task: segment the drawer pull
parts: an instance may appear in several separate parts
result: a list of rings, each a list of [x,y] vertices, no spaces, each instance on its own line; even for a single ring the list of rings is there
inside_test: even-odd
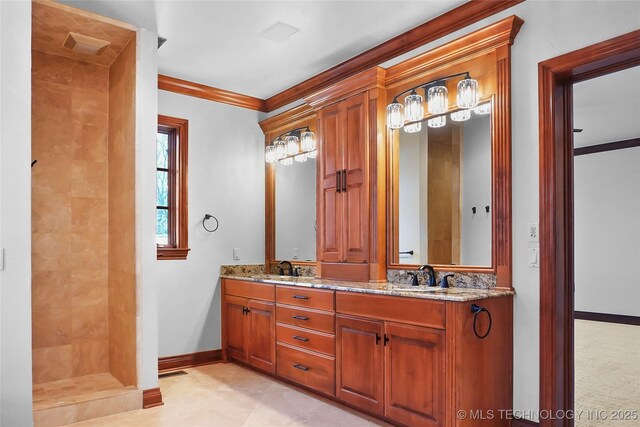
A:
[[[311,369],[309,368],[299,364],[293,364],[292,366],[297,369],[305,371],[309,371]]]
[[[293,298],[297,299],[308,300],[309,298],[308,296],[300,295],[293,295]]]
[[[299,320],[308,321],[309,319],[308,317],[296,315],[293,315],[292,318],[295,319]]]
[[[296,340],[302,341],[304,342],[308,342],[309,340],[308,338],[297,336],[293,336],[292,338]]]

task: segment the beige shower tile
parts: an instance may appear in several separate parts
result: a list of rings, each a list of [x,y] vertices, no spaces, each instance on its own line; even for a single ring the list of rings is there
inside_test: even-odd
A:
[[[33,383],[38,384],[72,377],[72,345],[64,345],[51,347],[37,348],[33,349],[32,354],[32,363]]]
[[[106,129],[108,128],[108,110],[109,98],[107,93],[102,92],[90,89],[78,88],[73,88],[71,94],[72,118],[88,124]]]
[[[109,342],[107,338],[102,340],[90,341],[72,344],[72,362],[73,376],[81,376],[104,372],[107,372],[109,367]]]
[[[65,195],[57,195],[53,194],[49,195],[37,194],[32,194],[32,232],[67,232],[71,231],[71,213],[70,198]]]
[[[135,390],[102,399],[79,403],[76,407],[76,418],[78,422],[85,420],[91,419],[134,410],[142,408],[142,391],[138,390]]]
[[[100,272],[106,271],[108,264],[108,234],[104,233],[72,233],[70,238],[71,242],[70,246],[73,256],[70,265],[73,270],[77,270],[94,269]]]
[[[71,299],[73,307],[79,307],[97,304],[107,304],[108,300],[108,275],[106,270],[88,269],[75,269],[70,273],[71,293]]]
[[[39,348],[63,345],[71,343],[72,331],[72,322],[70,304],[70,300],[67,300],[64,306],[51,309],[41,310],[32,312],[32,344],[33,348]]]
[[[75,405],[67,405],[63,406],[55,407],[33,411],[34,427],[53,427],[62,426],[76,422],[76,409]]]
[[[32,273],[32,316],[36,316],[43,311],[48,310],[53,307],[60,308],[68,307],[69,310],[72,292],[72,285],[71,274],[68,270],[55,272],[36,272]]]
[[[89,63],[82,61],[77,61],[72,68],[72,77],[74,86],[97,91],[104,93],[108,92],[109,88],[109,68],[104,66]]]
[[[108,194],[108,177],[106,164],[102,163],[74,160],[71,164],[71,196],[76,197],[99,198],[107,198]]]
[[[106,198],[92,198],[72,197],[70,200],[71,207],[70,218],[72,231],[78,233],[86,232],[97,233],[107,233],[109,227],[108,202]]]
[[[32,80],[35,82],[51,82],[64,85],[71,85],[73,80],[73,64],[75,61],[58,56],[49,54],[36,50],[32,50]]]
[[[70,148],[74,160],[82,160],[103,163],[108,162],[108,127],[104,124],[96,125],[75,117],[70,126],[71,141]]]
[[[34,152],[32,158],[39,161],[32,167],[32,194],[67,196],[71,195],[71,182],[72,178],[71,169],[71,158],[70,154],[42,154],[36,155]]]
[[[72,312],[72,334],[71,332],[72,343],[77,343],[105,338],[109,337],[108,312],[107,304],[101,303],[96,305],[77,307],[73,307]]]
[[[129,314],[135,314],[136,310],[136,279],[135,274],[119,271],[110,270],[109,275],[109,302],[110,310],[115,310]]]
[[[57,271],[66,271],[69,267],[69,259],[71,244],[71,236],[67,233],[41,233],[32,233],[32,272]]]
[[[35,158],[44,154],[68,154],[71,146],[71,93],[68,86],[46,82],[34,81],[32,87],[32,152]]]

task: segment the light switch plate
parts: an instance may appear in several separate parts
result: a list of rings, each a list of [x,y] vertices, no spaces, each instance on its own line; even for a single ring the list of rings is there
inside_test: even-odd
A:
[[[240,260],[240,248],[233,248],[233,259],[236,260]]]
[[[528,266],[531,268],[539,268],[539,248],[529,248],[528,251]]]
[[[539,242],[539,227],[538,223],[529,223],[528,226],[528,241],[531,242]]]

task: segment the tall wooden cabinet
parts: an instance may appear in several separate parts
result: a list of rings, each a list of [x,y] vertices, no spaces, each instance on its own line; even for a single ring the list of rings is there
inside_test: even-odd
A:
[[[317,111],[318,146],[319,150],[317,178],[318,257],[320,277],[364,281],[385,279],[385,235],[376,231],[384,229],[386,216],[384,206],[385,198],[384,175],[385,171],[384,126],[384,92],[382,85],[384,78],[384,69],[372,68],[304,99]]]

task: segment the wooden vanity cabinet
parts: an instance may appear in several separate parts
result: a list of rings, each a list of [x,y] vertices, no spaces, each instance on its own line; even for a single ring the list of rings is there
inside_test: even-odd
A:
[[[271,285],[224,279],[223,284],[223,304],[222,308],[223,338],[223,359],[234,359],[270,373],[275,373],[276,367],[275,296],[275,286]]]
[[[360,281],[383,280],[386,274],[385,233],[377,230],[384,230],[386,218],[385,201],[385,164],[384,135],[380,130],[384,129],[384,91],[381,86],[384,79],[384,69],[373,68],[305,98],[306,102],[313,107],[317,115],[318,166],[317,173],[317,200],[318,276],[326,278]]]

